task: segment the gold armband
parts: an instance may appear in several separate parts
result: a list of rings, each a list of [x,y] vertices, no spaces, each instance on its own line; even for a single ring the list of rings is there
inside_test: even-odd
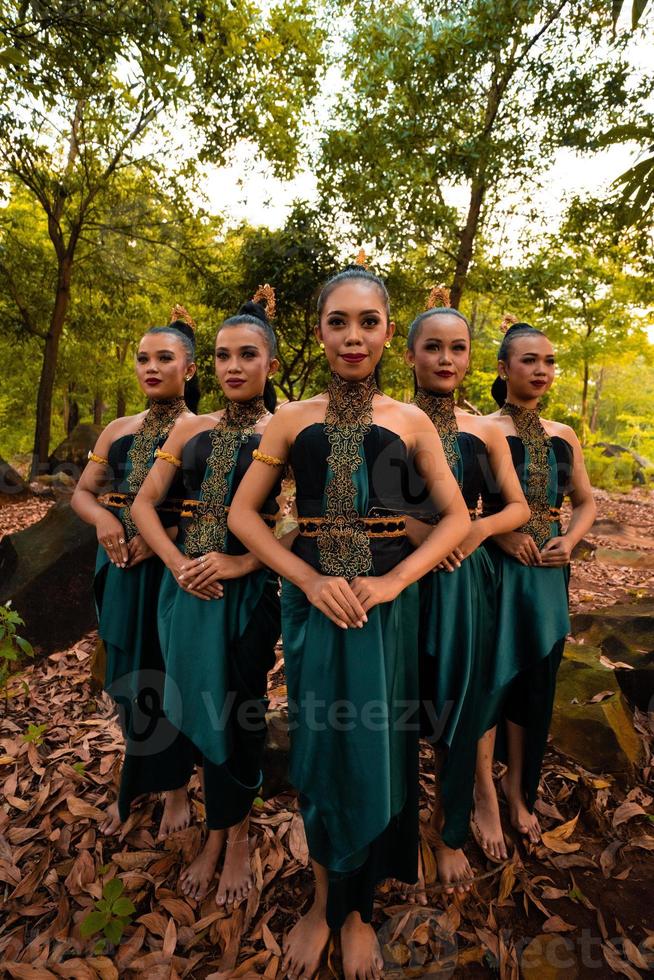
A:
[[[108,459],[98,455],[92,451],[88,451],[88,460],[103,465],[108,465]]]
[[[157,448],[154,454],[155,458],[158,458],[167,461],[179,469],[182,465],[182,461],[173,455],[167,452],[161,450]]]
[[[276,457],[261,452],[257,449],[253,449],[252,458],[273,467],[285,465],[285,461]]]

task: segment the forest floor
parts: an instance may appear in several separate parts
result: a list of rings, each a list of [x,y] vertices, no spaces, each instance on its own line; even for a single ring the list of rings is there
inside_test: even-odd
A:
[[[159,843],[155,840],[162,806],[154,797],[137,806],[117,837],[104,838],[97,829],[105,807],[114,799],[122,742],[110,699],[90,689],[89,665],[96,638],[91,633],[74,646],[31,666],[12,680],[0,729],[0,893],[4,919],[0,926],[0,976],[22,978],[141,978],[282,978],[280,951],[284,935],[311,900],[311,881],[306,844],[295,797],[289,792],[264,801],[253,812],[251,838],[255,886],[246,903],[230,912],[215,906],[215,884],[201,903],[183,897],[178,887],[179,871],[200,849],[203,808],[197,775],[192,780],[193,826]],[[523,977],[532,980],[647,976],[654,968],[654,812],[652,790],[654,718],[641,713],[635,718],[646,762],[627,784],[587,770],[551,750],[546,757],[538,812],[545,832],[541,846],[517,845],[505,866],[489,865],[471,840],[466,849],[479,880],[469,895],[448,897],[437,888],[433,851],[425,839],[421,844],[429,904],[424,908],[381,886],[373,917],[386,959],[385,977]],[[587,609],[654,593],[654,515],[651,495],[643,491],[622,495],[597,492],[600,520],[587,540],[591,548],[608,550],[607,562],[575,562],[571,595],[573,609]],[[121,943],[98,949],[97,938],[83,939],[79,926],[101,899],[104,885],[113,878],[136,909],[123,915],[124,933]],[[0,533],[18,529],[42,517],[45,501],[14,501],[0,512]],[[422,821],[427,821],[434,783],[426,750],[421,771]],[[272,706],[285,702],[281,658],[269,681]],[[334,943],[320,978],[340,977],[338,942]],[[634,550],[646,557],[634,568]]]

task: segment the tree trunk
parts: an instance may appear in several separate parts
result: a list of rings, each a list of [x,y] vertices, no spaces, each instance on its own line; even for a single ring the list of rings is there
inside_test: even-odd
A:
[[[461,233],[450,299],[452,308],[458,309],[459,307],[473,253],[475,240],[479,225],[481,210],[486,189],[485,181],[479,177],[475,177],[472,183],[466,223]]]
[[[58,356],[58,350],[70,299],[70,285],[72,260],[66,255],[59,264],[57,290],[48,333],[45,339],[42,365],[37,396],[35,433],[32,465],[30,477],[32,480],[41,473],[46,472],[51,430],[52,403]]]
[[[119,384],[116,395],[116,418],[122,418],[126,413],[126,397],[124,389],[122,385]]]
[[[604,369],[603,366],[600,370],[597,380],[595,389],[592,413],[590,423],[590,432],[594,434],[597,430],[598,422],[599,409],[604,378]]]
[[[95,395],[93,405],[93,420],[95,425],[102,425],[102,417],[104,409],[104,405],[102,397],[102,393],[98,391]]]
[[[582,391],[581,424],[581,442],[583,446],[586,441],[588,429],[588,399],[589,377],[589,366],[588,361],[584,358],[583,386]]]

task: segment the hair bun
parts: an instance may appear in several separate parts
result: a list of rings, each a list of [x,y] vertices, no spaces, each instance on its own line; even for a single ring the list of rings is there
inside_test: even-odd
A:
[[[181,319],[177,319],[168,324],[168,328],[171,328],[184,335],[195,345],[195,333],[192,326],[187,322]]]
[[[252,316],[262,321],[267,324],[269,323],[267,312],[263,305],[252,300],[249,300],[241,306],[238,311],[238,315],[247,315]]]

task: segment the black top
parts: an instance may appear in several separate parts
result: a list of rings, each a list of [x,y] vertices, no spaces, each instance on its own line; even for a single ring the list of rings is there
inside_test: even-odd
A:
[[[364,462],[353,478],[357,486],[362,488],[357,499],[357,511],[363,517],[402,515],[410,513],[423,498],[423,490],[406,445],[398,435],[389,429],[373,424],[365,435],[363,445]],[[324,493],[328,470],[327,460],[330,448],[323,423],[313,423],[300,432],[291,448],[290,463],[295,477],[297,510],[299,518],[319,517],[324,515]],[[406,536],[394,537],[370,538],[374,574],[381,575],[390,570],[407,556],[411,549]],[[320,566],[317,539],[298,535],[293,546],[294,553],[318,570]],[[367,500],[363,499],[367,488]]]
[[[185,445],[182,452],[182,462],[183,496],[187,499],[199,499],[202,482],[206,475],[208,458],[212,450],[212,429],[206,429],[193,436]],[[252,453],[260,444],[262,437],[260,433],[254,433],[243,442],[238,452],[231,482],[230,490],[226,504],[231,502],[241,481],[252,461]],[[278,478],[272,491],[261,510],[261,514],[275,515],[279,509],[276,499],[280,492],[283,469],[277,468]],[[237,538],[228,531],[226,541],[225,553],[235,555],[245,554],[247,550]],[[182,534],[193,517],[182,517],[180,524]]]
[[[560,508],[565,496],[570,493],[572,483],[573,455],[573,450],[569,443],[560,437],[554,436],[549,438],[551,443],[550,458],[550,485],[549,502],[551,507]],[[515,468],[523,489],[527,496],[527,481],[525,445],[519,437],[511,435],[507,439]],[[485,511],[495,512],[503,507],[503,500],[497,488],[488,487],[482,494]]]
[[[125,493],[131,496],[128,479],[131,468],[128,454],[132,446],[135,434],[128,434],[118,438],[111,444],[107,456],[109,465],[112,475],[112,491],[119,493]],[[184,494],[181,472],[176,470],[174,478],[165,499],[157,509],[159,516],[164,527],[172,527],[178,523],[180,502]],[[110,509],[116,511],[119,518],[123,507],[108,505]],[[161,448],[168,438],[168,434],[164,434],[159,442],[157,448]]]

